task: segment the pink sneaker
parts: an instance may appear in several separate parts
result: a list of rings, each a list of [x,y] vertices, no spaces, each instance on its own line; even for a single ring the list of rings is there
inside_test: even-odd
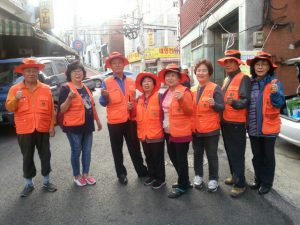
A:
[[[92,177],[91,176],[87,176],[86,178],[85,176],[85,180],[87,184],[92,185],[96,184],[96,180]]]
[[[74,178],[74,181],[76,185],[82,187],[82,186],[86,186],[87,184],[86,180],[82,177],[80,177],[77,179]]]

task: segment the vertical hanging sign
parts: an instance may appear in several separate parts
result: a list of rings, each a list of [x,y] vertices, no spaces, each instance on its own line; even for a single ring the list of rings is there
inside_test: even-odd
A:
[[[53,28],[53,7],[52,0],[40,0],[40,26],[42,30],[49,30]]]

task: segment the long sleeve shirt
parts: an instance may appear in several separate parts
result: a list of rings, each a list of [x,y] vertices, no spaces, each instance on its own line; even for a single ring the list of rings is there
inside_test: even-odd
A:
[[[117,82],[122,91],[122,92],[125,96],[125,83],[126,75],[124,72],[123,77],[121,80],[116,74],[111,73],[113,74],[112,75]],[[101,95],[99,99],[99,103],[104,107],[106,107],[107,106],[109,102],[109,98],[105,98]],[[106,87],[105,81],[103,81],[101,87],[102,89],[107,90],[107,85]]]
[[[241,81],[238,93],[239,93],[239,99],[237,100],[233,100],[231,107],[237,110],[243,109],[247,109],[249,106],[250,101],[251,97],[251,82],[250,77],[246,76],[244,76]],[[232,80],[235,76],[236,75],[241,72],[239,68],[238,70],[228,74],[228,77],[227,82],[223,90],[224,95],[225,94]],[[232,122],[225,122],[222,118],[222,122],[225,123],[236,124],[240,124],[242,123]]]
[[[224,110],[225,106],[224,101],[224,97],[221,88],[218,86],[217,86],[214,91],[213,96],[214,102],[215,100],[215,105],[211,108],[215,109],[213,110],[220,113]],[[220,134],[220,130],[216,130],[208,133],[195,133],[193,134],[197,137],[204,137],[218,135]],[[205,87],[204,85],[203,87],[199,87],[197,91],[197,105],[199,101]]]
[[[251,92],[251,100],[248,115],[247,127],[249,135],[252,136],[277,136],[275,135],[263,135],[262,132],[262,124],[263,118],[262,114],[263,96],[264,90],[266,85],[271,82],[274,78],[274,77],[270,75],[266,75],[263,79],[258,81],[259,80],[252,79]],[[280,108],[284,105],[285,101],[285,99],[281,83],[278,80],[276,83],[278,86],[278,92],[275,93],[270,95],[271,103],[274,107],[279,108]]]
[[[9,91],[6,102],[5,106],[7,111],[12,112],[13,112],[17,111],[18,107],[18,101],[15,96],[11,91]],[[37,83],[36,87],[32,90],[28,90],[28,96],[25,96],[29,98],[29,101],[32,105],[36,100],[37,96],[35,91],[42,86],[41,85],[41,84],[38,80]],[[54,128],[55,120],[55,116],[54,109],[53,105],[55,104],[52,103],[51,116],[50,130]],[[27,89],[27,88],[24,83],[24,81],[22,81],[21,88],[23,89]],[[53,99],[52,100],[53,102]]]

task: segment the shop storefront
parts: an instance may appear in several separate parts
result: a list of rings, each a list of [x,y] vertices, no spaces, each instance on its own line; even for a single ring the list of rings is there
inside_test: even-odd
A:
[[[34,56],[55,56],[76,55],[77,53],[71,48],[57,38],[27,24],[12,20],[0,18],[0,59]]]
[[[161,47],[149,49],[146,49],[144,54],[145,66],[145,70],[156,74],[157,72],[163,68],[168,64],[172,63],[179,64],[180,60],[180,55],[179,51],[176,47],[172,46],[168,46],[164,47]],[[141,70],[141,60],[142,60],[141,56],[138,52],[134,52],[129,54],[128,53],[127,57],[130,63],[129,68],[131,71],[136,72],[140,72]],[[138,70],[140,71],[135,71]]]

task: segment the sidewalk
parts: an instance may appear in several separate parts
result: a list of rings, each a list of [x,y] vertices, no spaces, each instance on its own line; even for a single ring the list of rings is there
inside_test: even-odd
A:
[[[300,225],[300,193],[299,189],[300,185],[300,149],[297,147],[289,144],[279,138],[278,138],[276,142],[275,150],[276,164],[275,177],[273,186],[273,190],[269,194],[262,196],[273,206],[274,206],[285,214],[292,219],[295,225]],[[248,183],[253,181],[254,172],[252,162],[252,153],[249,138],[247,138],[247,142],[245,158],[246,174],[246,179]],[[224,149],[222,138],[220,138],[219,148],[223,151]]]

